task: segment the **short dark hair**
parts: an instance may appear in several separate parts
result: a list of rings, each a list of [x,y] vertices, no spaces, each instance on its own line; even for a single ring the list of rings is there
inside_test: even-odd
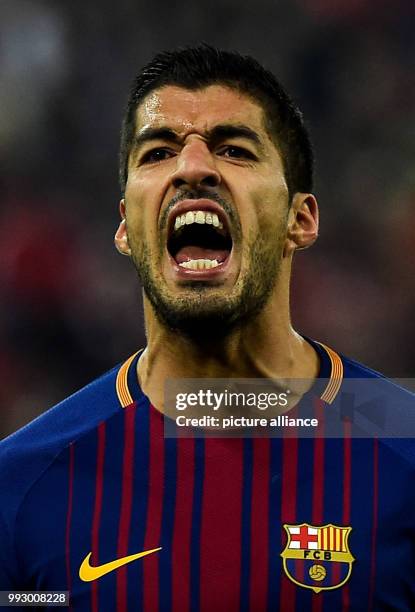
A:
[[[128,175],[128,160],[134,138],[136,109],[144,98],[152,91],[165,85],[175,85],[191,90],[197,90],[213,84],[223,84],[240,91],[261,104],[264,111],[268,131],[281,153],[290,199],[295,192],[312,192],[314,162],[311,142],[301,112],[272,73],[259,64],[254,58],[234,52],[220,50],[208,45],[204,44],[196,47],[189,47],[158,53],[137,75],[132,84],[122,125],[119,176],[122,193],[124,193]]]

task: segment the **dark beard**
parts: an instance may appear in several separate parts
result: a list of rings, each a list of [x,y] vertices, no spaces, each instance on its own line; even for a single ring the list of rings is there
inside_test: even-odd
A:
[[[233,331],[244,326],[248,321],[252,321],[263,309],[270,295],[278,277],[282,250],[282,237],[274,244],[266,243],[263,239],[256,237],[251,241],[249,272],[238,295],[228,297],[211,295],[216,290],[202,281],[189,281],[188,288],[192,295],[172,299],[161,289],[151,271],[149,254],[144,246],[138,258],[136,252],[132,257],[145,293],[150,302],[159,321],[168,328],[197,342],[211,344],[230,335]]]

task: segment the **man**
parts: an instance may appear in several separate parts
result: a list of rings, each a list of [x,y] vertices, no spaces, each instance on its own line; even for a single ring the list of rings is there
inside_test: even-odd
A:
[[[159,54],[139,74],[132,87],[123,125],[120,164],[122,219],[114,240],[119,251],[133,260],[143,286],[147,347],[2,443],[0,585],[3,590],[69,591],[72,610],[224,611],[245,610],[409,610],[415,608],[413,444],[381,443],[375,439],[268,437],[230,439],[217,436],[164,438],[163,427],[168,407],[163,390],[166,379],[271,379],[304,381],[300,395],[318,397],[314,411],[323,418],[338,402],[347,379],[383,381],[395,396],[407,400],[411,397],[372,371],[295,332],[290,323],[289,285],[294,252],[314,244],[318,229],[318,211],[312,183],[313,165],[311,147],[301,114],[273,76],[252,59],[206,46]]]

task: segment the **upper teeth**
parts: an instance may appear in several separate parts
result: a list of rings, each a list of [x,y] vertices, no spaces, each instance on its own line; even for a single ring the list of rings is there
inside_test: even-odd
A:
[[[177,216],[175,220],[174,229],[177,230],[181,227],[185,225],[189,225],[194,223],[201,224],[210,224],[220,229],[223,229],[223,224],[219,220],[219,216],[215,213],[198,210],[196,211],[188,211],[187,213]]]

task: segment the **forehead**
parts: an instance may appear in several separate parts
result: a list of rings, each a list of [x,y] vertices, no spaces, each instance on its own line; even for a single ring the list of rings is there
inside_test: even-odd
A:
[[[136,111],[136,126],[138,130],[149,127],[167,126],[184,135],[193,131],[201,133],[219,124],[234,123],[242,123],[259,132],[265,132],[262,107],[245,94],[225,85],[211,85],[202,89],[192,90],[172,85],[167,85],[153,91],[141,102]]]

